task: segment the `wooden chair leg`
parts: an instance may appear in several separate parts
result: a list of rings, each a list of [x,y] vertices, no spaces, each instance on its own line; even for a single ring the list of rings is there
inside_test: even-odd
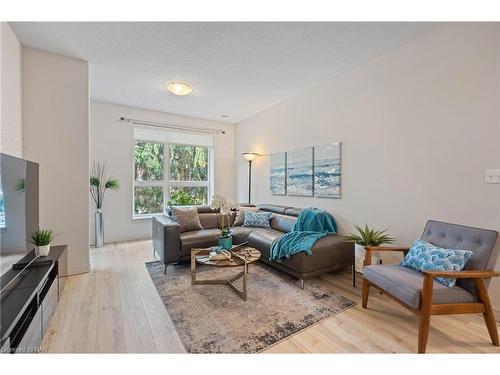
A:
[[[433,277],[425,277],[423,285],[421,305],[419,317],[418,342],[418,353],[421,354],[425,353],[427,344],[430,327],[431,311],[432,302],[433,282]]]
[[[475,279],[477,289],[479,298],[483,302],[484,306],[483,316],[490,336],[492,342],[494,346],[500,346],[498,333],[495,319],[494,314],[489,297],[486,287],[484,283],[483,279]]]
[[[418,354],[422,354],[426,352],[426,346],[427,344],[430,327],[430,311],[429,313],[425,313],[421,312],[419,318],[418,342]]]
[[[363,279],[362,290],[362,308],[367,308],[368,297],[369,293],[369,286],[370,286],[369,282],[365,279]]]

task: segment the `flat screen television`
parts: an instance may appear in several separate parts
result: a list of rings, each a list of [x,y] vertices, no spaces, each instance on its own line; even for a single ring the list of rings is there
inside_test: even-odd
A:
[[[27,255],[35,247],[28,242],[32,232],[39,228],[39,207],[38,164],[33,162],[5,154],[0,153],[0,276],[6,273],[14,264]]]

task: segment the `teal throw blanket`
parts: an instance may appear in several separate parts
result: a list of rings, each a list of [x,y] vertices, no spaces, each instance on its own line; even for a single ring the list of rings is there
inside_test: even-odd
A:
[[[337,231],[337,227],[334,219],[332,215],[323,210],[315,208],[305,208],[300,213],[292,231],[281,236],[274,240],[271,246],[270,255],[270,261],[275,261],[279,262],[284,258],[290,258],[291,256],[300,252],[304,252],[308,255],[312,254],[311,250],[318,239],[322,238]]]

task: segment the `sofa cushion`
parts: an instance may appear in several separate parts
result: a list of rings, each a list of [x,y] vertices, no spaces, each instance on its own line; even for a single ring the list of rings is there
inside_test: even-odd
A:
[[[248,245],[252,247],[257,248],[261,253],[261,259],[265,260],[269,260],[270,249],[272,242],[277,238],[284,234],[282,232],[269,228],[263,229],[250,228],[254,230],[249,234],[248,239]]]
[[[198,213],[215,213],[219,212],[219,209],[215,209],[210,206],[196,206]]]
[[[298,218],[289,216],[277,214],[273,214],[271,218],[270,223],[271,228],[285,233],[291,231],[294,225]]]
[[[218,228],[218,218],[217,213],[199,213],[199,219],[201,223],[202,227],[202,229],[209,229]]]
[[[251,227],[247,227],[237,226],[239,227],[234,227],[230,228],[231,233],[233,237],[233,243],[236,244],[240,244],[244,242],[247,242],[249,236],[252,231],[256,230],[256,228]]]
[[[173,220],[179,224],[181,232],[197,230],[203,229],[199,216],[198,211],[196,207],[180,207],[172,206],[170,208]]]
[[[192,231],[184,232],[180,234],[181,247],[181,255],[184,256],[190,255],[192,248],[205,248],[218,245],[218,238],[220,234],[220,230],[213,228],[215,229],[207,229],[196,231]]]
[[[234,227],[243,225],[244,219],[244,213],[247,211],[256,212],[260,211],[258,207],[250,207],[240,206],[236,212],[236,216],[234,221],[232,225]]]
[[[286,209],[290,207],[286,206],[284,206],[268,204],[262,204],[258,206],[262,211],[270,212],[278,214],[284,214]]]
[[[298,217],[302,209],[300,208],[290,207],[292,208],[287,208],[284,213],[286,215],[291,216]]]
[[[406,304],[416,309],[420,308],[422,290],[424,277],[420,272],[397,265],[372,265],[364,267],[363,277]],[[470,293],[458,286],[450,288],[434,280],[432,301],[434,304],[463,303],[474,302],[474,297]]]

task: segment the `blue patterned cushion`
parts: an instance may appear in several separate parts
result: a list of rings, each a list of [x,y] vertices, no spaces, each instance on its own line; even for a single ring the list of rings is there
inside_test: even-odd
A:
[[[473,254],[473,252],[468,250],[445,249],[422,240],[416,240],[403,260],[400,265],[404,267],[420,271],[461,271]],[[436,278],[436,280],[451,288],[455,285],[457,279],[445,278]]]
[[[270,228],[270,225],[269,221],[272,215],[272,213],[268,212],[258,212],[244,211],[244,222],[242,226],[247,227],[255,227]]]

